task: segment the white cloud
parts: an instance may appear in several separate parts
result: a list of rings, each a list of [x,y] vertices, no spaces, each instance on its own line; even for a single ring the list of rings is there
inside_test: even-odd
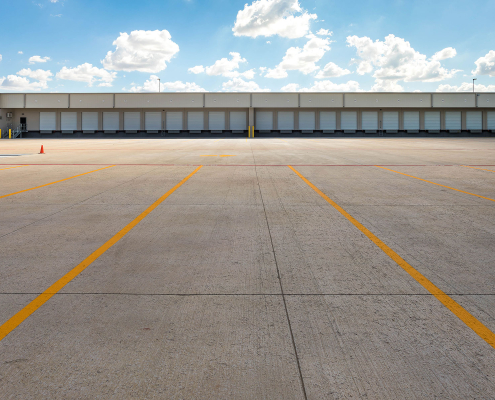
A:
[[[476,69],[471,72],[475,75],[488,75],[495,78],[495,50],[490,50],[484,57],[480,57],[479,59],[475,61]]]
[[[2,61],[2,55],[0,53],[0,61]]]
[[[23,51],[18,51],[18,54],[23,54]]]
[[[98,87],[99,86],[111,86],[111,84],[116,77],[117,73],[98,68],[89,63],[85,63],[73,68],[68,68],[64,66],[56,75],[56,79],[73,80],[71,81],[86,82],[91,87],[95,83],[99,83]]]
[[[19,91],[23,92],[32,91],[37,91],[48,88],[46,81],[41,82],[31,82],[28,78],[15,75],[8,75],[7,78],[3,77],[0,77],[0,91]]]
[[[202,65],[189,68],[190,72],[197,74],[204,72],[210,76],[222,76],[230,78],[234,78],[243,77],[247,79],[253,79],[255,74],[254,69],[249,70],[242,72],[236,71],[240,68],[240,63],[244,63],[248,61],[241,57],[239,53],[235,52],[231,52],[228,54],[232,57],[229,61],[226,57],[216,61],[212,66],[207,67],[203,67]]]
[[[240,78],[234,78],[230,81],[222,83],[222,90],[230,92],[269,92],[269,89],[261,89],[257,83],[253,81],[247,81],[247,82]]]
[[[346,83],[336,84],[328,80],[324,80],[320,81],[316,81],[312,87],[299,89],[299,85],[293,83],[285,86],[280,90],[285,91],[313,92],[356,92],[361,90],[358,82],[354,81],[349,81]]]
[[[251,5],[245,4],[244,9],[239,11],[234,26],[232,30],[235,36],[246,36],[254,38],[261,36],[269,37],[275,35],[290,38],[299,38],[304,36],[309,32],[311,20],[316,19],[317,15],[308,13],[301,8],[298,0],[256,0]]]
[[[139,30],[133,31],[129,34],[120,32],[120,36],[112,43],[116,46],[115,52],[109,51],[102,62],[105,69],[114,70],[149,72],[151,73],[163,71],[167,67],[167,63],[179,52],[179,46],[171,40],[171,34],[166,30],[158,31],[160,30],[150,31]]]
[[[432,56],[432,60],[438,60],[438,61],[447,59],[455,57],[457,54],[457,50],[451,47],[448,47],[436,53]]]
[[[160,91],[183,92],[203,92],[207,91],[195,83],[176,81],[174,82],[161,82],[160,87]],[[159,87],[158,76],[152,74],[149,79],[144,82],[143,86],[135,86],[131,87],[128,91],[133,92],[159,92]],[[122,90],[126,90],[125,88]]]
[[[278,79],[288,77],[287,71],[294,70],[300,71],[306,75],[319,69],[319,68],[316,64],[330,48],[330,40],[317,37],[313,35],[308,35],[308,41],[302,49],[298,47],[292,47],[288,49],[281,63],[273,69],[269,69],[265,76],[265,77]]]
[[[473,90],[472,82],[466,82],[458,86],[454,86],[447,84],[442,84],[437,88],[436,92],[472,92]],[[480,84],[475,84],[475,92],[495,92],[495,85],[487,85],[487,86]]]
[[[332,62],[327,63],[324,68],[317,73],[316,78],[319,79],[329,78],[336,77],[340,77],[351,73],[351,71],[347,69],[344,69]]]
[[[373,92],[403,92],[404,88],[394,80],[388,80],[376,79],[375,82],[370,91]]]
[[[204,66],[200,65],[201,66],[196,66],[188,69],[188,71],[194,74],[199,74],[204,72],[205,70]]]
[[[434,82],[452,78],[459,70],[454,69],[450,70],[441,65],[440,60],[456,56],[456,50],[452,48],[443,49],[429,59],[411,47],[410,43],[402,38],[391,35],[386,36],[384,41],[377,40],[374,42],[368,37],[348,36],[347,41],[349,47],[355,47],[360,60],[352,60],[359,63],[357,71],[360,75],[373,72],[376,67],[373,77],[377,80],[372,90],[400,91],[404,89],[396,82],[400,81],[411,82],[415,81],[428,82]]]
[[[29,61],[29,64],[40,63],[44,63],[50,60],[50,57],[41,57],[36,55],[31,57],[30,57],[28,61]]]
[[[321,28],[320,30],[316,32],[317,35],[324,36],[331,36],[333,35],[333,31],[330,31],[326,29]]]
[[[41,82],[45,82],[50,81],[53,75],[50,70],[41,70],[43,69],[32,70],[29,68],[25,68],[16,73],[18,74],[17,75],[29,77],[30,78]]]

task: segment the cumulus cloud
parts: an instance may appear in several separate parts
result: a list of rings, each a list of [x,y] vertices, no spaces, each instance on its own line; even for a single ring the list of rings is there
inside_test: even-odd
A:
[[[394,80],[388,80],[376,79],[375,83],[372,87],[370,91],[373,92],[403,92],[404,88]]]
[[[333,35],[333,31],[330,31],[326,29],[321,28],[321,29],[316,32],[317,35],[324,36],[331,36]]]
[[[48,88],[47,82],[45,81],[31,82],[28,78],[15,75],[9,75],[6,77],[0,77],[0,91],[19,91],[23,92],[32,91],[37,91]]]
[[[458,86],[454,86],[447,84],[442,84],[437,88],[436,92],[472,92],[473,89],[472,82],[465,82]],[[495,92],[495,85],[489,85],[475,84],[475,92]]]
[[[2,55],[0,53],[0,61],[2,61]]]
[[[295,92],[293,91],[306,92],[356,92],[361,90],[358,82],[354,81],[348,81],[347,83],[337,84],[332,82],[328,80],[323,80],[321,81],[316,81],[312,87],[299,89],[299,85],[293,83],[282,87],[281,91],[288,91]]]
[[[161,82],[160,87],[160,91],[181,92],[203,92],[207,91],[195,83],[178,81],[173,82]],[[149,79],[144,82],[143,86],[133,86],[127,91],[132,92],[159,92],[159,83],[158,81],[159,77],[155,75],[151,75]],[[122,90],[126,90],[125,88]]]
[[[288,49],[281,63],[277,65],[274,69],[269,69],[266,74],[265,77],[278,79],[288,77],[287,71],[294,70],[298,70],[304,74],[308,74],[319,69],[315,62],[319,62],[326,52],[330,50],[330,40],[327,38],[323,39],[312,35],[308,35],[308,41],[303,48],[296,47],[292,47]]]
[[[158,31],[160,30],[151,31],[137,30],[130,33],[120,33],[120,35],[113,43],[116,47],[115,52],[109,51],[106,56],[105,59],[101,61],[105,69],[113,70],[136,71],[154,73],[165,70],[169,61],[179,52],[179,47],[176,43],[172,41],[170,33],[166,30]]]
[[[235,52],[231,52],[228,54],[232,57],[231,59],[225,58],[218,60],[211,66],[207,67],[203,67],[202,65],[189,68],[189,71],[196,74],[204,72],[210,76],[222,76],[226,77],[231,78],[243,77],[247,79],[254,79],[255,72],[253,69],[242,72],[237,71],[239,68],[241,63],[247,62],[246,58],[241,58],[240,53]]]
[[[68,68],[64,66],[56,75],[56,79],[73,80],[71,81],[86,82],[91,87],[94,83],[98,83],[98,86],[102,87],[111,86],[111,84],[118,74],[115,72],[110,72],[104,69],[96,67],[89,63],[85,63],[73,68]]]
[[[254,38],[261,36],[269,37],[275,35],[288,38],[299,38],[305,36],[309,32],[311,20],[317,19],[317,14],[309,14],[300,7],[298,0],[256,0],[251,5],[245,4],[244,9],[239,11],[234,26],[232,30],[235,36],[246,36]]]
[[[204,66],[200,65],[201,66],[196,66],[188,69],[188,71],[194,74],[199,74],[204,72],[205,70]]]
[[[331,78],[336,77],[340,77],[351,73],[351,71],[347,69],[342,68],[332,62],[327,63],[324,68],[317,73],[316,78],[319,79]]]
[[[23,53],[23,51],[17,51],[19,52],[17,53],[22,55]]]
[[[41,82],[45,82],[50,81],[53,75],[50,70],[41,70],[43,69],[32,70],[29,68],[25,68],[16,73],[18,74],[17,75],[29,77],[30,78]]]
[[[253,81],[245,81],[242,79],[236,77],[229,81],[222,84],[222,90],[230,92],[269,92],[269,89],[261,89],[257,83]]]
[[[30,63],[28,64],[40,63],[44,63],[52,59],[49,58],[51,57],[41,57],[37,55],[30,57],[28,61]]]
[[[401,90],[401,86],[397,84],[398,81],[413,82],[413,81],[434,82],[452,78],[459,70],[449,70],[441,65],[440,60],[456,56],[456,50],[450,47],[440,51],[430,58],[420,53],[411,47],[410,43],[402,38],[391,35],[386,36],[384,41],[377,40],[374,42],[368,37],[348,36],[347,41],[349,47],[355,47],[360,60],[352,60],[358,63],[357,73],[363,75],[375,71],[373,76],[376,80],[375,89],[388,88],[385,90],[396,91]]]
[[[495,78],[495,50],[491,50],[483,57],[478,58],[475,62],[476,66],[476,69],[472,71],[472,74],[477,75],[488,75]]]

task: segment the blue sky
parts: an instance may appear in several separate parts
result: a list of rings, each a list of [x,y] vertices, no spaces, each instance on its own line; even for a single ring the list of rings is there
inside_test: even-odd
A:
[[[495,0],[466,1],[382,0],[356,1],[300,0],[161,0],[121,1],[109,0],[17,0],[8,4],[9,19],[22,21],[4,26],[0,48],[0,92],[86,92],[157,91],[159,77],[163,91],[472,91],[472,78],[476,75],[476,91],[495,91]]]

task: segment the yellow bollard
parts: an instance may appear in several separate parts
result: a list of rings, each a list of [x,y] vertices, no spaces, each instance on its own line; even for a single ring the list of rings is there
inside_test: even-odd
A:
[[[13,138],[12,137],[11,133],[11,129],[9,129],[9,139]]]
[[[251,136],[251,126],[248,126],[248,138],[252,137]]]
[[[2,139],[2,133],[0,128],[0,139]]]

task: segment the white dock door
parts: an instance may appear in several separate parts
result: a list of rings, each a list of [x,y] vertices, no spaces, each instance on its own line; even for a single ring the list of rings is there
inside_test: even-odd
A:
[[[204,114],[201,110],[201,112],[189,112],[187,113],[188,119],[188,125],[187,129],[190,130],[196,131],[200,131],[204,129]]]
[[[179,131],[183,129],[183,116],[182,112],[167,112],[166,115],[166,130]]]
[[[491,111],[487,112],[487,129],[490,130],[495,130],[495,111]]]
[[[319,129],[322,130],[332,130],[330,131],[336,130],[336,112],[332,112],[324,111],[325,112],[320,112],[320,124]]]
[[[56,129],[56,113],[54,112],[40,112],[40,131],[55,131]]]
[[[424,113],[425,123],[425,130],[440,131],[441,126],[440,123],[440,112],[434,111],[429,111]]]
[[[398,131],[399,129],[399,112],[393,111],[389,111],[391,112],[383,112],[383,125],[382,129],[385,130],[394,131]]]
[[[480,111],[469,111],[467,112],[466,113],[466,129],[471,130],[477,130],[481,131],[482,129],[482,112]]]
[[[373,112],[367,111],[369,112],[362,112],[362,130],[371,130],[376,131],[378,128],[378,112]]]
[[[106,131],[118,131],[119,129],[119,113],[117,112],[103,112],[103,130]]]
[[[150,131],[157,131],[161,130],[161,112],[145,112],[145,130]]]
[[[98,112],[82,112],[82,130],[85,131],[94,131],[98,130]]]
[[[230,130],[235,131],[242,131],[247,130],[247,113],[245,112],[239,111],[241,112],[235,111],[237,112],[230,112]]]
[[[294,112],[287,112],[283,111],[285,112],[278,112],[278,130],[294,130]]]
[[[409,131],[419,131],[420,129],[420,114],[419,112],[411,111],[407,111],[403,113],[404,117],[404,130]]]
[[[299,130],[315,130],[315,112],[299,112]]]
[[[136,131],[140,130],[140,112],[124,112],[124,130],[127,131]]]
[[[61,130],[64,131],[76,131],[77,129],[77,112],[62,112],[61,115]]]
[[[258,111],[257,113],[256,111],[256,119],[255,124],[256,130],[273,130],[273,112]]]
[[[349,130],[353,131],[357,130],[357,112],[341,112],[341,130]]]
[[[209,130],[212,131],[221,131],[225,130],[225,112],[209,112]]]
[[[445,115],[445,129],[448,130],[458,130],[460,131],[462,127],[461,122],[461,112],[459,111],[452,111],[450,112],[446,112]]]

